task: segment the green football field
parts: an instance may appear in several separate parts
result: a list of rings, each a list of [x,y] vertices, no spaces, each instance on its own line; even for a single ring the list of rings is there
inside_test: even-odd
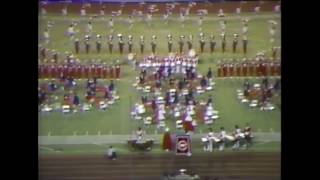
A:
[[[125,53],[120,56],[117,45],[117,38],[114,39],[114,52],[111,56],[107,50],[107,37],[110,33],[107,24],[109,18],[93,20],[93,27],[94,33],[98,33],[102,35],[102,53],[96,54],[94,41],[92,41],[92,48],[90,54],[84,54],[83,44],[81,41],[81,53],[75,56],[81,60],[96,59],[100,59],[110,64],[114,62],[118,59],[122,62],[121,76],[121,80],[115,82],[121,100],[105,111],[97,110],[72,114],[63,115],[62,113],[54,112],[47,114],[39,113],[39,135],[73,135],[75,131],[79,135],[83,134],[96,135],[99,130],[101,134],[131,134],[137,127],[142,125],[142,122],[134,121],[130,119],[130,111],[133,105],[140,100],[140,95],[132,86],[138,73],[127,62],[127,46],[125,45]],[[236,78],[232,79],[215,79],[216,85],[216,89],[199,97],[205,101],[209,95],[212,95],[216,110],[218,110],[220,118],[211,127],[217,131],[222,125],[229,131],[233,130],[235,123],[243,127],[248,121],[255,131],[269,132],[271,131],[280,132],[281,126],[281,96],[274,97],[273,102],[276,102],[276,109],[272,111],[261,111],[256,108],[252,109],[238,101],[236,93],[236,89],[242,89],[244,78]],[[176,16],[172,18],[166,26],[160,17],[154,17],[151,28],[143,22],[139,22],[135,21],[132,29],[128,30],[128,24],[124,21],[128,16],[123,16],[115,18],[115,35],[121,33],[126,37],[131,33],[134,42],[133,51],[137,53],[138,60],[142,58],[139,51],[139,39],[140,35],[145,35],[145,56],[151,53],[150,41],[153,34],[157,35],[157,54],[161,57],[168,55],[167,46],[167,35],[170,34],[174,37],[173,51],[177,51],[178,47],[177,41],[179,36],[193,34],[194,38],[193,46],[198,52],[199,48],[198,37],[200,32],[197,23],[198,16],[192,16],[186,22],[185,27],[182,27]],[[215,35],[217,43],[216,50],[213,54],[209,54],[209,45],[207,41],[206,46],[206,52],[200,55],[201,62],[198,66],[198,70],[203,74],[207,72],[209,66],[216,72],[216,62],[222,58],[243,58],[241,41],[238,46],[238,53],[234,54],[231,51],[231,44],[234,33],[241,34],[241,21],[239,17],[231,15],[226,18],[228,23],[226,28],[227,42],[227,52],[222,54],[220,44],[220,32],[219,19],[215,16],[205,16],[203,24],[202,31],[208,40],[210,34]],[[281,43],[280,33],[281,27],[280,16],[272,13],[264,13],[257,15],[248,13],[243,15],[250,18],[248,37],[249,41],[247,57],[254,57],[256,53],[263,50],[266,51],[267,56],[271,56],[270,47],[271,49],[269,30],[269,25],[268,20],[274,20],[278,22],[276,37],[276,43],[279,47]],[[71,21],[76,20],[80,20],[80,24],[75,29],[80,31],[76,36],[83,41],[87,21],[75,16],[64,17],[52,14],[44,18],[39,16],[39,44],[42,44],[42,33],[49,20],[54,22],[53,26],[50,30],[51,41],[47,48],[56,50],[61,53],[60,61],[65,51],[74,52],[74,47],[65,34]],[[196,132],[206,132],[208,125],[199,124]],[[147,133],[154,133],[156,129],[156,124],[146,129]],[[174,122],[170,120],[166,120],[169,127],[174,130]],[[109,84],[109,81],[104,80],[100,80],[100,84]],[[77,81],[81,86],[86,81]],[[261,81],[254,78],[250,81]],[[79,94],[85,94],[80,89]],[[40,84],[45,80],[39,80]],[[184,48],[186,52],[186,42]]]

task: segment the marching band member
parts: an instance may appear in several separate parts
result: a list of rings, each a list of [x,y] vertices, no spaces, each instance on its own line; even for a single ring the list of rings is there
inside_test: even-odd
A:
[[[204,49],[205,43],[204,34],[202,33],[200,33],[200,41],[199,39],[200,46],[200,50],[202,54]]]
[[[114,22],[112,18],[110,18],[109,23],[108,22],[109,25],[110,31],[112,34],[114,26]]]
[[[74,25],[72,24],[71,23],[69,27],[68,28],[68,32],[67,30],[68,36],[69,36],[71,41],[73,40],[75,32],[74,29]]]
[[[243,26],[242,31],[242,36],[243,48],[243,52],[246,56],[247,48],[248,40],[247,36],[248,30],[248,26],[246,22]]]
[[[203,16],[201,15],[198,20],[199,31],[203,31],[202,30]]]
[[[136,136],[137,140],[142,140],[145,134],[146,133],[142,130],[141,126],[140,128],[139,126],[136,132]]]
[[[156,35],[153,35],[152,38],[151,45],[152,53],[155,54],[156,50],[156,39],[157,39]]]
[[[221,41],[222,53],[226,52],[225,51],[226,45],[226,36],[224,32],[222,33],[221,34]]]
[[[233,53],[237,53],[236,52],[238,41],[238,34],[234,34],[233,44],[232,45],[233,49]]]
[[[216,42],[215,41],[215,37],[216,36],[212,35],[210,37],[210,52],[213,53],[215,48]]]
[[[131,15],[129,15],[128,23],[129,25],[129,29],[132,29],[133,25],[133,19]]]
[[[226,135],[226,130],[225,132],[224,127],[221,127],[220,130],[219,138],[221,141],[221,143],[219,147],[219,151],[223,151],[225,147]]]
[[[144,35],[140,36],[140,51],[142,55],[144,52],[144,36],[142,36]]]
[[[87,33],[91,36],[93,29],[93,27],[91,21],[89,21],[87,25]]]
[[[112,54],[113,44],[113,35],[109,35],[108,44],[109,49],[109,53]]]
[[[172,150],[173,148],[173,143],[171,137],[170,130],[171,129],[167,128],[166,127],[165,132],[163,136],[162,147],[163,150],[167,151],[167,152]]]
[[[190,34],[188,40],[187,39],[188,48],[189,52],[192,48],[192,45],[193,35]]]
[[[90,36],[89,35],[85,35],[85,45],[86,53],[87,55],[90,51]]]
[[[179,53],[182,54],[184,44],[184,40],[185,36],[183,35],[181,35],[180,38],[179,43],[178,41],[179,47]]]
[[[209,128],[209,132],[206,137],[208,141],[206,149],[206,151],[212,152],[213,150],[213,141],[214,133],[212,129],[213,128]]]
[[[123,52],[124,41],[123,40],[122,34],[118,34],[118,39],[119,51],[121,55]]]
[[[101,35],[97,34],[96,37],[96,47],[97,53],[100,53],[101,49]]]
[[[133,39],[132,35],[129,35],[128,38],[128,49],[129,53],[132,53]]]
[[[247,141],[246,147],[250,146],[252,143],[252,139],[253,137],[251,133],[251,128],[249,124],[250,123],[246,123],[246,127],[244,128],[244,132],[246,143]]]
[[[168,52],[171,53],[172,51],[172,49],[173,39],[171,34],[170,34],[167,36],[168,40]]]
[[[79,48],[80,50],[79,45],[80,47],[79,41],[78,37],[77,39],[76,37],[74,44],[75,49],[75,53],[78,54],[79,52]]]
[[[244,139],[244,135],[238,125],[235,125],[235,134],[234,132],[235,141],[233,147],[234,150],[239,150],[240,146],[240,141],[243,137]]]

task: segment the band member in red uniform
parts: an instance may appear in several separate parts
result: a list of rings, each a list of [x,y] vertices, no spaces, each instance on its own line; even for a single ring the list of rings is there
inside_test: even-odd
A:
[[[76,73],[75,77],[76,79],[80,79],[81,77],[81,70],[82,70],[80,65],[77,65],[76,68]]]
[[[102,66],[100,63],[97,68],[97,78],[102,78]]]
[[[162,149],[168,151],[174,150],[173,149],[173,145],[170,132],[169,133],[169,128],[167,128],[166,127],[165,132],[163,136],[163,138]]]
[[[56,78],[61,78],[59,77],[63,76],[63,66],[62,65],[58,65],[58,67],[57,71],[58,77]]]
[[[72,66],[68,66],[68,77],[73,77],[73,67]]]
[[[227,72],[228,74],[228,65],[225,61],[223,64],[223,77],[227,77],[228,76]]]
[[[52,78],[52,65],[47,65],[48,73],[47,79],[48,77],[49,79]]]
[[[84,70],[85,74],[84,72],[84,78],[87,79],[89,78],[89,69],[90,65],[86,65],[84,66]]]
[[[218,77],[222,77],[222,66],[221,62],[218,62],[218,66],[217,64],[218,68]]]
[[[114,79],[114,66],[112,66],[114,65],[110,66],[110,78],[113,79]]]
[[[51,75],[52,73],[52,78],[58,78],[58,69],[57,65],[52,65],[51,72],[52,70]]]
[[[242,76],[246,77],[247,76],[248,68],[248,64],[245,58],[244,61],[242,64]]]
[[[255,67],[255,63],[251,60],[248,65],[249,65],[249,76],[253,77],[255,75],[254,71]]]
[[[230,62],[229,65],[229,69],[228,67],[229,72],[229,76],[232,77],[234,76],[234,66],[233,62]]]
[[[98,65],[93,65],[93,78],[98,78]]]
[[[48,78],[48,70],[49,72],[48,68],[49,69],[47,65],[44,65],[43,70],[43,78]]]
[[[239,77],[241,76],[241,64],[239,63],[234,64],[237,66],[235,66],[236,70],[236,76]]]
[[[262,62],[262,72],[263,76],[267,76],[267,62],[263,61],[265,62]]]
[[[85,65],[80,65],[81,71],[80,75],[80,79],[85,79]]]
[[[120,76],[120,67],[119,63],[118,63],[115,68],[116,74],[116,79],[119,80]]]
[[[276,74],[276,69],[275,62],[272,61],[270,64],[270,74],[271,76],[275,76]]]
[[[276,73],[277,76],[281,76],[281,63],[279,61],[275,63]]]
[[[105,63],[104,64],[102,67],[102,73],[101,77],[102,79],[106,79],[107,77],[107,69]]]
[[[260,61],[255,64],[256,76],[262,76],[262,60],[258,60]]]

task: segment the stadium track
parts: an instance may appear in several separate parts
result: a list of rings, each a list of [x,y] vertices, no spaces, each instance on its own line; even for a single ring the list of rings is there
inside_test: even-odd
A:
[[[162,174],[166,171],[170,173],[181,168],[194,171],[203,179],[206,177],[217,177],[221,180],[280,180],[280,166],[281,159],[280,152],[256,153],[241,152],[218,154],[213,153],[209,154],[195,154],[190,157],[181,156],[177,156],[170,154],[161,155],[147,154],[134,154],[121,156],[115,161],[104,159],[103,155],[45,155],[39,156],[39,179],[44,180],[101,180],[144,180],[148,179],[153,180],[161,179]]]

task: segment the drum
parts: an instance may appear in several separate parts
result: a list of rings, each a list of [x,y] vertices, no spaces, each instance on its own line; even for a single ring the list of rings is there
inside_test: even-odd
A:
[[[193,49],[192,49],[188,52],[188,56],[192,57],[192,58],[196,56],[196,51]]]

